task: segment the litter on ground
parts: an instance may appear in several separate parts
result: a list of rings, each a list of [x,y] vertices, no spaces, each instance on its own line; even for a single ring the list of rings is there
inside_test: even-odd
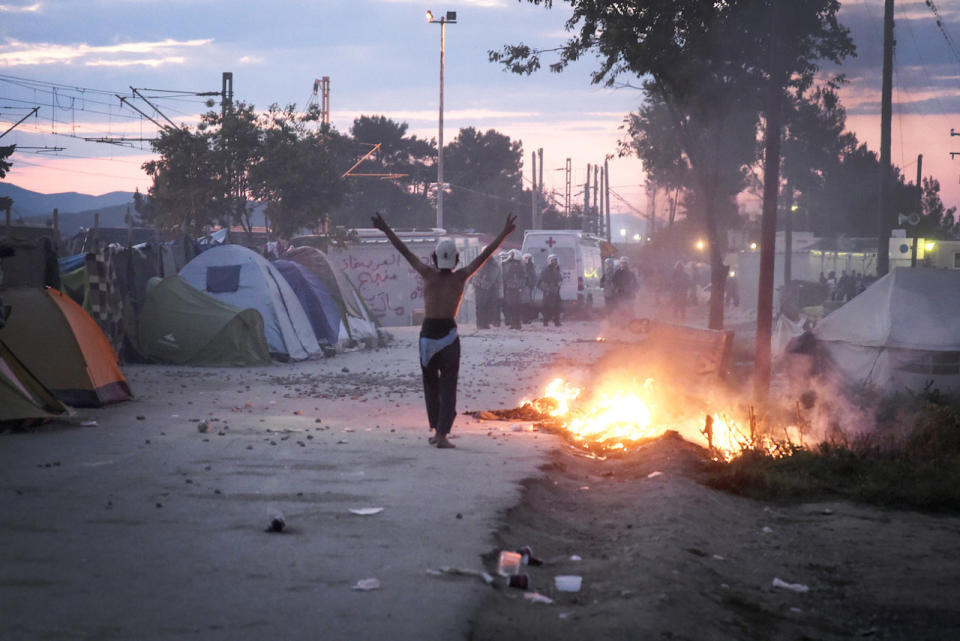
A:
[[[805,593],[809,591],[809,587],[807,585],[798,583],[789,583],[775,577],[772,582],[773,587],[780,588],[800,593]]]

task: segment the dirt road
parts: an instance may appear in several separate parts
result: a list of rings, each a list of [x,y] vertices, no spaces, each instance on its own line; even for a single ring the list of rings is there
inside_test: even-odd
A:
[[[490,591],[481,609],[471,639],[670,639],[686,641],[884,639],[935,641],[960,638],[960,518],[876,509],[842,502],[790,505],[761,503],[712,490],[697,482],[703,473],[703,450],[667,435],[620,460],[594,461],[557,451],[543,476],[526,482],[523,501],[505,514],[497,545],[508,550],[528,545],[547,562],[541,567],[526,568],[531,588],[555,600],[549,605],[530,603],[516,590]],[[582,590],[576,594],[555,591],[554,575],[582,575]]]
[[[491,548],[500,513],[520,499],[520,479],[536,474],[554,440],[542,434],[518,433],[459,416],[455,429],[457,450],[429,449],[415,344],[416,328],[395,330],[396,344],[384,350],[348,353],[324,360],[249,369],[210,369],[140,366],[125,367],[136,400],[102,409],[82,411],[77,421],[96,421],[96,426],[50,426],[31,433],[0,433],[0,638],[5,640],[72,639],[454,639],[468,636],[471,616],[486,587],[472,582],[447,583],[425,573],[436,566],[481,567],[479,555]],[[544,330],[464,332],[460,406],[507,407],[542,384],[541,364],[561,353],[592,345],[575,340],[593,328],[573,324]],[[273,512],[283,511],[288,526],[282,534],[264,533]],[[381,589],[364,593],[350,588],[363,578],[379,578]],[[382,506],[380,514],[359,517],[349,509]],[[198,420],[208,421],[209,432],[198,432]]]
[[[707,639],[958,638],[957,519],[880,511],[843,504],[786,507],[760,504],[710,490],[697,483],[700,450],[668,439],[618,463],[589,461],[570,455],[556,436],[458,417],[454,451],[427,448],[415,344],[416,328],[397,330],[393,347],[318,361],[250,369],[207,369],[146,366],[126,367],[136,400],[78,416],[96,426],[59,426],[0,436],[0,639],[78,639],[527,639],[644,638]],[[592,341],[597,325],[571,322],[560,328],[464,332],[460,409],[514,407],[518,399],[535,395],[552,375],[588,365],[606,348]],[[530,571],[533,589],[557,599],[553,605],[529,603],[518,590],[493,589],[472,578],[431,576],[426,570],[446,566],[490,569],[494,551],[529,544],[549,563]],[[555,574],[582,574],[582,592],[557,594],[551,586]],[[264,532],[277,510],[287,519],[283,534]],[[377,591],[357,591],[350,588],[367,577],[380,580]],[[807,593],[772,587],[773,578],[809,587]],[[362,517],[350,508],[380,508],[382,512]]]

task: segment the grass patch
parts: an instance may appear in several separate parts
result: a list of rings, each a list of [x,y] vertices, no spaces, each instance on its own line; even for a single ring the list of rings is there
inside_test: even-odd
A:
[[[705,483],[712,487],[764,500],[799,501],[844,498],[883,506],[941,512],[960,512],[960,401],[935,391],[925,390],[919,393],[905,393],[883,398],[876,405],[877,429],[869,434],[850,439],[839,436],[808,449],[784,444],[774,454],[758,451],[747,451],[727,463],[715,463],[707,469]]]

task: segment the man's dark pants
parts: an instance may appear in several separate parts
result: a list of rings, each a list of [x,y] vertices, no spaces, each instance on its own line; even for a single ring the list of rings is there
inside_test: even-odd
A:
[[[446,435],[450,433],[456,416],[456,404],[460,354],[460,341],[458,337],[454,342],[441,350],[432,357],[426,367],[422,366],[422,374],[426,407],[430,429],[436,429],[438,434]]]

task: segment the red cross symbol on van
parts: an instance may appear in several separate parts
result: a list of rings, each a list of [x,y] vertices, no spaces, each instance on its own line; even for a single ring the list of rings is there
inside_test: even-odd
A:
[[[547,241],[545,241],[548,246],[552,249],[553,245],[554,245],[558,242],[551,237],[550,238],[549,236]]]

